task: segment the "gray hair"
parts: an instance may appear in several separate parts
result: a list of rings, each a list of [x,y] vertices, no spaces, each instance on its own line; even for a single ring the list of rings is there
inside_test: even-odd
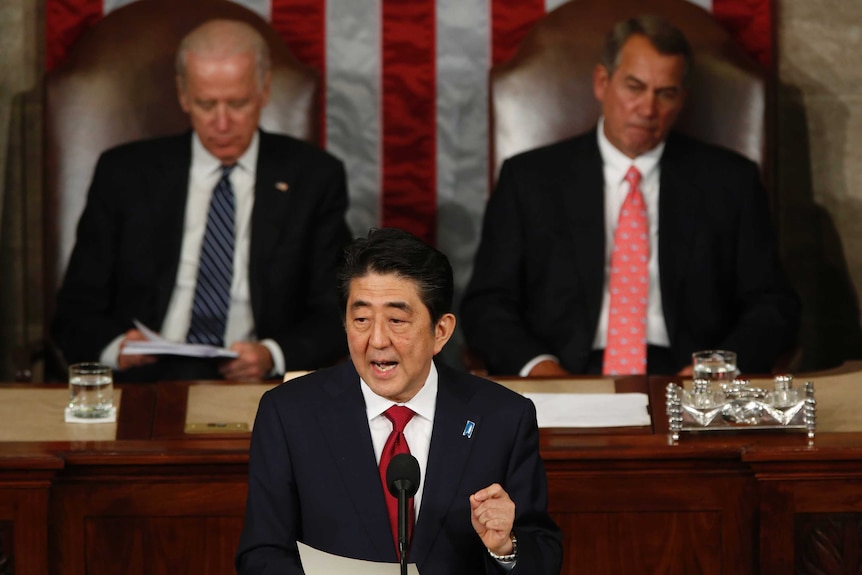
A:
[[[185,87],[186,75],[186,57],[189,52],[199,55],[226,57],[250,53],[255,55],[257,85],[259,89],[263,89],[265,80],[271,69],[269,46],[259,31],[246,22],[236,20],[217,19],[207,21],[194,29],[183,38],[177,51],[175,62],[176,73],[183,87]]]
[[[622,48],[627,40],[634,35],[640,35],[646,37],[655,49],[663,55],[678,55],[683,57],[684,61],[683,82],[687,82],[690,71],[692,67],[693,53],[690,45],[684,34],[661,16],[653,15],[643,15],[622,21],[616,24],[607,37],[600,62],[611,76],[619,65]]]

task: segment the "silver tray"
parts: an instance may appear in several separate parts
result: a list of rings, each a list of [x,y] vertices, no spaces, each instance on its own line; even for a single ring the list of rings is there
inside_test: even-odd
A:
[[[752,387],[748,380],[738,380],[716,386],[705,380],[695,380],[694,389],[688,390],[675,383],[668,383],[666,390],[667,413],[672,440],[678,440],[681,432],[772,430],[799,430],[807,432],[809,438],[813,438],[816,426],[816,402],[813,382],[806,382],[803,387],[796,389],[792,388],[792,377],[787,375],[776,376],[773,390]]]

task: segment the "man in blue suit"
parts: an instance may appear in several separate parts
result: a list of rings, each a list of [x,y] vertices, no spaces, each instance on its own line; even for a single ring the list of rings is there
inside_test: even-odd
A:
[[[451,268],[445,256],[404,231],[380,228],[348,246],[337,278],[351,361],[281,385],[265,394],[260,403],[251,443],[247,511],[235,565],[240,575],[303,573],[296,545],[297,540],[329,553],[371,561],[398,562],[398,555],[378,465],[390,435],[397,433],[387,415],[393,406],[403,406],[413,412],[402,434],[421,471],[421,483],[414,499],[415,523],[407,557],[424,574],[526,573],[535,575],[559,573],[562,555],[560,531],[547,514],[547,484],[538,449],[539,435],[533,403],[495,383],[452,370],[432,361],[452,335],[456,320],[451,311],[453,285]]]

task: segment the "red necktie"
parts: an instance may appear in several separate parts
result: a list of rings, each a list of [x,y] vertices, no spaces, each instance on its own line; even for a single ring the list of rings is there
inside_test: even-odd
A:
[[[609,375],[638,374],[646,373],[646,317],[649,283],[648,269],[649,255],[649,226],[646,206],[639,187],[641,175],[633,165],[624,177],[630,183],[630,189],[621,208],[615,233],[611,259],[611,268],[609,285],[610,299],[607,340],[603,361],[603,373]]]
[[[403,432],[405,427],[415,413],[407,407],[394,405],[383,413],[393,424],[393,429],[386,441],[381,456],[379,468],[383,489],[396,550],[398,550],[398,498],[390,494],[386,479],[387,470],[389,463],[394,456],[400,454],[409,454],[410,450]],[[414,511],[413,500],[412,497],[409,501],[408,515],[409,519],[408,530],[408,542],[412,534],[414,519]]]

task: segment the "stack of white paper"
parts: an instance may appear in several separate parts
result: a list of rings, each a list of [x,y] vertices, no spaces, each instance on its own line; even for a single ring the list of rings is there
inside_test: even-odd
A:
[[[210,345],[202,344],[178,343],[167,340],[138,321],[134,320],[135,327],[148,339],[143,341],[128,341],[123,345],[121,353],[125,355],[175,355],[189,357],[214,358],[233,358],[238,357],[237,353],[228,349]]]

